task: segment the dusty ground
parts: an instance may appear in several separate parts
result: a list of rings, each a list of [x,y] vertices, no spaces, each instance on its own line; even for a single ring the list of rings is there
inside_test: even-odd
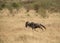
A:
[[[1,15],[0,17],[0,43],[60,43],[60,14],[59,16],[60,13],[51,13],[53,14],[48,13],[49,18],[43,18],[40,16],[38,15],[37,17],[36,14],[34,12],[30,11],[29,13],[25,13],[25,10],[23,14],[23,11],[22,11],[18,13],[17,12],[17,16],[15,13],[15,16],[6,16],[6,15],[10,13],[7,13],[8,9],[5,13],[5,11],[0,13],[0,15],[2,14],[2,16]],[[40,29],[39,28],[35,30],[32,30],[32,29],[28,27],[27,29],[25,26],[25,22],[28,21],[32,21],[38,23],[40,23],[46,26],[46,30],[43,30],[43,31]],[[3,16],[4,14],[5,16]],[[29,15],[28,16],[28,14],[29,14]]]

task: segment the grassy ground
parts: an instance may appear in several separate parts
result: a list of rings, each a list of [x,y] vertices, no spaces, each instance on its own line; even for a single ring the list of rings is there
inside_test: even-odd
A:
[[[6,12],[0,13],[0,43],[60,43],[60,14],[59,16],[60,13],[51,13],[53,14],[48,13],[49,18],[48,16],[48,18],[43,18],[39,15],[35,15],[38,14],[33,11],[28,12],[30,13],[24,13],[26,12],[22,10],[20,11],[16,14],[14,15],[16,16],[7,16],[9,13]],[[40,23],[46,26],[46,30],[43,30],[43,31],[40,29],[39,28],[35,30],[32,30],[32,29],[28,27],[27,29],[25,26],[25,22],[28,21],[32,21],[38,23]],[[1,15],[2,13],[2,17]],[[6,10],[5,9],[5,11],[6,11]],[[4,15],[6,16],[3,16]]]

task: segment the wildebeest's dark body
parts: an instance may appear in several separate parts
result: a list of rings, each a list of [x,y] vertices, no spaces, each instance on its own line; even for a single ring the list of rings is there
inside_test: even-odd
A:
[[[43,27],[45,30],[46,28],[44,25],[32,22],[28,22],[28,20],[25,24],[25,27],[29,27],[28,26],[32,28],[32,29],[41,28],[43,31]]]

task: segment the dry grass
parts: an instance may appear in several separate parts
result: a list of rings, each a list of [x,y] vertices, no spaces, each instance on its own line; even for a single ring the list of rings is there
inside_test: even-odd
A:
[[[53,14],[48,13],[49,17],[50,18],[45,18],[45,19],[38,15],[37,17],[34,12],[29,12],[28,14],[31,14],[29,16],[25,15],[28,13],[25,13],[25,10],[24,12],[20,12],[16,15],[15,13],[15,16],[6,16],[0,17],[0,43],[60,43],[60,17],[59,13],[51,13]],[[41,29],[36,29],[36,31],[29,28],[25,28],[25,22],[27,21],[31,21],[39,23],[41,23],[46,26],[47,29],[42,31]],[[3,13],[6,14],[8,13]],[[2,15],[3,15],[3,14],[2,13]]]

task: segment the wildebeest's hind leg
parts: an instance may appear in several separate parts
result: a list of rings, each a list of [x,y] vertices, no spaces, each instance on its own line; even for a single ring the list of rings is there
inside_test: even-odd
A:
[[[41,23],[40,26],[44,28],[45,29],[47,28],[43,25]]]
[[[39,28],[43,29],[42,30],[44,29],[40,26]]]

